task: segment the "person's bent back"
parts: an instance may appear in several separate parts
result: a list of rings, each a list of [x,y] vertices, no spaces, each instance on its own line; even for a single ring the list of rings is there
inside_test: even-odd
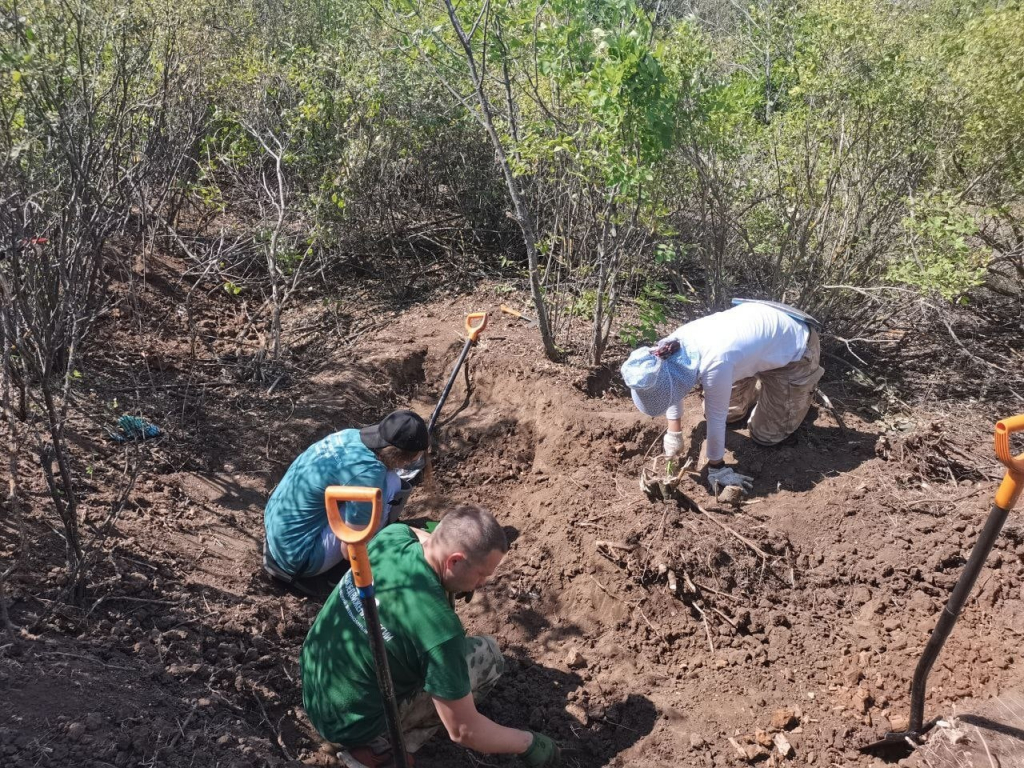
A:
[[[500,726],[478,712],[474,701],[489,692],[504,670],[504,661],[493,637],[468,637],[449,600],[449,593],[471,592],[487,582],[508,550],[504,532],[489,511],[468,504],[449,511],[432,535],[401,525],[389,526],[368,544],[382,629],[408,751],[415,752],[442,724],[455,742],[483,753],[518,754],[528,766],[556,766],[558,748],[544,735]],[[348,758],[368,767],[392,765],[381,698],[360,599],[349,572],[322,608],[304,643],[301,660],[304,707],[316,730],[328,741],[346,751]]]
[[[294,461],[268,500],[265,511],[266,544],[268,571],[283,578],[313,576],[332,568],[345,556],[344,549],[333,533],[327,520],[324,493],[329,486],[336,485],[380,488],[385,505],[385,512],[380,523],[381,527],[398,516],[391,507],[402,485],[394,470],[413,465],[422,457],[429,443],[426,425],[418,415],[410,411],[395,411],[378,424],[361,429],[348,429],[329,435],[311,446]],[[355,526],[368,525],[371,515],[370,504],[348,502],[343,511],[346,521]]]

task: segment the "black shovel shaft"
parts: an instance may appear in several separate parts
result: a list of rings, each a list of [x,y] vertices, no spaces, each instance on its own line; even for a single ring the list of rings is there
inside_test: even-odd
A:
[[[928,675],[944,644],[952,630],[970,594],[984,564],[1003,526],[1009,511],[993,504],[987,521],[929,639],[915,671],[911,691],[910,732],[922,732],[926,687]]]
[[[442,408],[448,397],[452,388],[457,375],[463,364],[473,343],[473,339],[467,339],[457,361],[427,424],[428,434],[432,434],[434,428]]]
[[[375,667],[378,685],[383,700],[387,727],[393,754],[394,765],[398,768],[408,768],[408,764],[395,692],[388,664],[385,643],[383,637],[375,598],[372,594],[361,599],[364,617],[375,663]]]

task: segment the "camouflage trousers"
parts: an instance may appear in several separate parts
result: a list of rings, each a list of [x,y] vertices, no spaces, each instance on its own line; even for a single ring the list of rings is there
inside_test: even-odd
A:
[[[495,638],[488,636],[466,636],[466,660],[469,672],[471,692],[477,703],[489,694],[504,671],[504,660]],[[410,753],[415,753],[433,736],[442,725],[431,697],[427,692],[421,691],[409,699],[399,703],[399,712],[406,749]],[[389,747],[386,735],[381,735],[372,741],[370,747]]]
[[[797,430],[810,408],[815,387],[825,371],[820,365],[820,342],[818,332],[810,330],[805,352],[801,359],[779,368],[762,372],[733,384],[727,420],[731,423],[738,423],[750,412],[748,426],[752,440],[764,445],[775,445]]]

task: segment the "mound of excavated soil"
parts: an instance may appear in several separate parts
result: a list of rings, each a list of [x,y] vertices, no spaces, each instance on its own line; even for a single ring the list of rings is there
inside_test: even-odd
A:
[[[865,420],[837,375],[824,388],[840,406],[845,427],[825,411],[813,412],[795,436],[772,450],[754,445],[742,430],[729,434],[731,456],[756,477],[753,494],[737,510],[710,497],[696,477],[685,476],[682,487],[692,503],[650,502],[637,483],[648,449],[659,439],[661,424],[640,416],[607,371],[590,372],[544,361],[532,330],[495,312],[502,298],[482,289],[477,295],[409,308],[384,327],[343,318],[351,338],[327,339],[307,354],[307,370],[269,381],[204,379],[190,360],[188,329],[114,321],[107,360],[88,373],[98,405],[138,363],[116,350],[137,347],[140,335],[159,351],[162,367],[138,386],[145,412],[169,431],[163,442],[124,449],[93,440],[102,465],[90,478],[86,517],[99,525],[124,482],[114,467],[133,450],[141,464],[137,484],[103,544],[83,609],[62,609],[17,642],[0,645],[0,763],[7,765],[138,766],[331,765],[301,713],[297,653],[318,606],[266,581],[259,570],[263,501],[287,465],[314,438],[353,423],[367,423],[400,402],[429,413],[461,345],[461,318],[470,310],[491,310],[491,324],[469,359],[469,392],[461,375],[442,416],[434,489],[419,489],[406,509],[408,518],[437,517],[453,502],[472,501],[491,507],[516,534],[508,556],[489,587],[460,609],[468,631],[496,635],[509,660],[506,676],[482,710],[501,723],[544,730],[565,745],[568,766],[872,765],[853,748],[894,726],[907,714],[910,676],[929,632],[983,522],[997,476],[986,425],[968,431],[916,417],[904,433]],[[1024,536],[1012,525],[1002,538],[932,676],[927,709],[948,712],[960,698],[1000,693],[1017,683],[1024,629]],[[44,612],[59,591],[61,539],[43,520],[49,513],[41,487],[34,487],[27,564],[14,576],[11,617],[22,626]],[[416,764],[430,768],[514,764],[511,758],[478,757],[438,737],[422,751]],[[202,324],[225,313],[211,304],[200,323],[205,354],[222,367],[238,327]],[[143,298],[154,306],[171,307],[181,300],[179,289],[148,288]],[[686,430],[698,429],[701,403],[697,394],[687,401]],[[10,523],[0,528],[0,548],[15,542]],[[92,423],[75,423],[77,439],[87,440]]]

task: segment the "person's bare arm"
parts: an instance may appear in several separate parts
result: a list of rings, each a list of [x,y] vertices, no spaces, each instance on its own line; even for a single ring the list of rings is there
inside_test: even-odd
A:
[[[432,697],[434,705],[452,741],[466,747],[485,754],[521,754],[530,748],[533,738],[532,733],[499,725],[477,711],[472,693],[459,699],[449,700]]]

